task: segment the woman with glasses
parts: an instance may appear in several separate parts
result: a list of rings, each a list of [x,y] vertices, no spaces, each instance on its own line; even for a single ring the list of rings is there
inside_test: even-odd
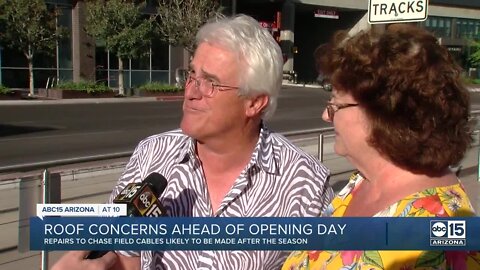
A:
[[[363,32],[351,37],[344,33],[338,33],[326,49],[316,52],[317,68],[331,81],[332,95],[322,117],[326,121],[332,123],[335,129],[334,149],[336,153],[347,158],[358,170],[351,178],[348,184],[334,199],[323,215],[335,217],[439,217],[474,216],[474,211],[463,187],[456,175],[448,168],[460,162],[472,140],[468,122],[469,112],[469,94],[461,82],[460,69],[453,61],[446,49],[439,45],[436,38],[425,30],[409,25],[392,25],[383,33]],[[479,254],[474,252],[410,251],[298,251],[291,254],[282,269],[480,269]]]

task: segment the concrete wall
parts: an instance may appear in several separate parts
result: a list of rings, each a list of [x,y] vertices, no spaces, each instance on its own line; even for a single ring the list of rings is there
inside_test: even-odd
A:
[[[320,44],[328,41],[334,32],[338,30],[354,27],[353,32],[357,32],[362,29],[368,29],[370,26],[367,22],[365,15],[368,9],[368,0],[300,0],[296,2],[295,25],[294,32],[295,34],[294,45],[298,47],[298,53],[294,55],[294,69],[297,73],[299,82],[311,82],[315,80],[316,74],[314,66],[313,53],[316,47]],[[433,0],[429,2],[428,12],[428,16],[457,17],[455,18],[480,19],[480,3],[474,3],[470,0]],[[337,20],[313,18],[313,11],[316,9],[329,9],[338,11],[341,18]]]
[[[480,9],[471,9],[459,7],[443,6],[439,6],[430,4],[428,8],[428,15],[431,16],[453,17],[461,18],[476,19],[480,19]]]
[[[437,16],[454,17],[463,18],[480,19],[480,1],[464,0],[429,0],[429,9],[428,11],[430,16]],[[368,0],[299,0],[298,3],[328,7],[342,8],[364,10],[368,10]]]
[[[86,22],[86,4],[82,1],[77,1],[73,7],[72,12],[72,31],[71,33],[72,41],[73,81],[77,82],[83,80],[87,80],[91,81],[95,80],[95,44],[94,39],[87,35],[84,29]]]
[[[429,3],[435,5],[445,5],[461,7],[480,8],[480,1],[476,0],[430,0]]]
[[[315,5],[330,7],[354,9],[365,10],[367,10],[368,6],[368,0],[299,0],[298,2],[302,4]]]

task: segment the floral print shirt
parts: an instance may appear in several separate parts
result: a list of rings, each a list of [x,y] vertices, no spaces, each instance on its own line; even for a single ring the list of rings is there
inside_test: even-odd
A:
[[[281,270],[311,270],[315,269],[322,270],[376,270],[380,269],[393,270],[409,270],[413,269],[432,270],[461,270],[480,269],[480,252],[474,251],[399,251],[395,250],[379,251],[296,251],[290,254]],[[475,216],[474,211],[462,185],[458,183],[450,186],[431,188],[408,196],[375,215],[375,217],[442,217],[465,216]],[[357,173],[352,175],[348,184],[334,199],[322,216],[342,217],[352,198],[352,191],[365,179]]]

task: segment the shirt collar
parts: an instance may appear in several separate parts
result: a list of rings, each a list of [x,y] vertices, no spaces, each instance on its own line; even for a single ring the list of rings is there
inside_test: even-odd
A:
[[[258,167],[267,173],[280,175],[279,169],[280,159],[279,146],[275,145],[271,135],[271,131],[262,124],[260,132],[259,139],[256,145],[251,159],[247,167],[247,170],[254,166]]]
[[[179,153],[176,159],[176,163],[178,164],[187,162],[190,159],[195,157],[195,141],[192,137],[187,136],[185,140],[182,141],[180,146],[179,149]]]
[[[271,131],[262,124],[260,131],[259,138],[254,149],[253,154],[247,167],[247,171],[248,170],[255,166],[261,169],[267,173],[280,175],[279,169],[281,162],[279,150],[280,146],[275,145],[271,135]],[[176,163],[182,163],[186,162],[190,159],[196,157],[195,150],[195,139],[187,136],[187,139],[182,141],[179,153],[176,159]]]

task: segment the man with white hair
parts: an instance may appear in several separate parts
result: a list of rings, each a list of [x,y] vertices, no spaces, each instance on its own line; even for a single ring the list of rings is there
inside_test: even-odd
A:
[[[111,194],[110,201],[129,183],[139,182],[151,173],[156,172],[166,177],[169,184],[159,199],[169,217],[189,216],[196,217],[309,217],[318,216],[331,200],[333,193],[327,181],[329,172],[318,160],[302,151],[280,135],[269,131],[263,123],[275,110],[282,81],[282,56],[280,48],[271,35],[252,18],[245,15],[239,15],[232,18],[222,18],[204,25],[197,34],[197,47],[190,65],[186,81],[183,114],[180,129],[152,136],[139,143],[116,187]],[[139,254],[120,250],[115,268],[134,269],[278,269],[288,254],[284,251],[143,251]],[[106,258],[95,266],[107,267]]]

